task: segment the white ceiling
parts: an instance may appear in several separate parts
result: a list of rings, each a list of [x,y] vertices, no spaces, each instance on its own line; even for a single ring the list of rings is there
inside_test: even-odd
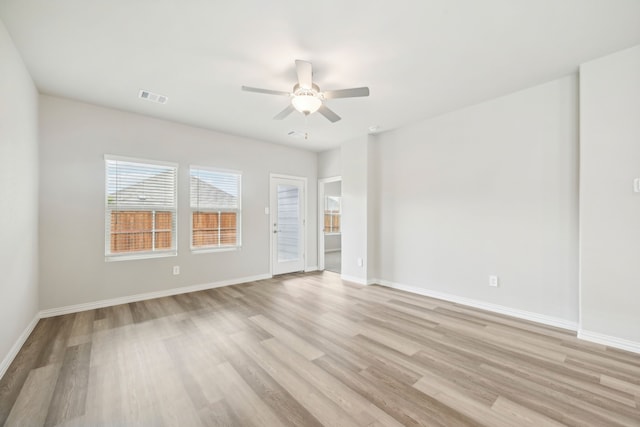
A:
[[[40,91],[225,132],[320,151],[338,146],[340,142],[366,134],[370,126],[379,125],[382,132],[576,72],[578,64],[640,43],[640,0],[397,0],[393,1],[355,0],[217,0],[0,0],[0,17],[8,29]],[[294,59],[308,60],[314,64],[314,81],[324,90],[369,86],[371,97],[328,100],[327,105],[343,118],[334,125],[316,113],[306,119],[297,112],[280,122],[271,119],[287,105],[287,98],[239,91],[241,85],[290,91],[296,80]],[[165,105],[151,103],[137,98],[140,88],[169,96]],[[287,137],[290,130],[309,132],[309,140]]]

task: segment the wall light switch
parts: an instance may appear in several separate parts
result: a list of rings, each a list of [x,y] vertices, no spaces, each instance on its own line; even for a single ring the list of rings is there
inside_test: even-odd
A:
[[[489,277],[489,286],[494,287],[498,287],[499,283],[498,278],[498,276],[492,275],[490,276]]]
[[[269,207],[265,207],[264,210],[265,215],[269,215]]]
[[[363,258],[357,258],[357,263],[358,267],[363,267]]]
[[[180,273],[180,267],[178,266],[173,266],[173,275],[179,275]]]
[[[636,178],[633,183],[634,187],[634,192],[639,193],[640,193],[640,178]]]

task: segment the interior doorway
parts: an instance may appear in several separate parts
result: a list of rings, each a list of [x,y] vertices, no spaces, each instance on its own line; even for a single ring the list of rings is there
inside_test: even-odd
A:
[[[319,200],[318,204],[319,210],[319,233],[318,237],[319,247],[319,269],[330,271],[337,273],[341,273],[342,246],[342,230],[341,226],[342,206],[342,182],[341,177],[333,177],[319,180]]]

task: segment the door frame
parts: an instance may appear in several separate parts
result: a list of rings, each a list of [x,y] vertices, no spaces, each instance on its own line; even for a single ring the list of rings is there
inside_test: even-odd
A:
[[[324,208],[325,188],[325,184],[333,182],[342,181],[342,176],[335,176],[333,177],[318,179],[318,222],[318,227],[317,231],[318,235],[318,270],[325,270],[325,260],[324,251],[325,247],[324,240]]]
[[[272,227],[274,219],[274,213],[276,210],[273,204],[272,183],[273,179],[289,179],[302,181],[303,185],[302,218],[303,216],[302,233],[303,263],[304,271],[307,271],[307,246],[306,248],[308,215],[307,214],[307,184],[308,180],[307,177],[274,173],[270,173],[269,184],[269,219],[268,228],[270,247],[269,251],[270,255],[270,260],[269,264],[270,270],[270,276],[273,277],[274,265],[274,253],[273,249],[274,243],[274,235]]]

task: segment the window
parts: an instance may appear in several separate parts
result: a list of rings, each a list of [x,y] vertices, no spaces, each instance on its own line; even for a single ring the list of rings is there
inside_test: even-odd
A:
[[[122,158],[113,156],[105,156],[106,184],[105,223],[105,254],[108,260],[112,260],[151,257],[176,255],[177,193],[177,168],[176,164]]]
[[[333,196],[325,196],[324,221],[324,233],[341,233],[340,227],[341,205],[341,197]]]
[[[201,167],[190,167],[190,204],[192,212],[192,227],[191,246],[192,250],[215,250],[223,248],[236,248],[241,246],[241,176],[240,172],[225,171]]]

